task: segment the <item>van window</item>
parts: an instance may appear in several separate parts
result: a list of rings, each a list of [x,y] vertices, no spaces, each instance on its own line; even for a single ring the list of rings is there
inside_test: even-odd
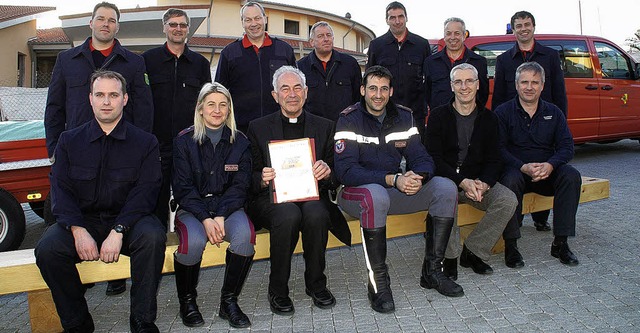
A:
[[[489,78],[493,78],[495,73],[496,59],[499,55],[512,48],[515,42],[498,42],[494,43],[480,44],[473,47],[472,51],[486,58],[487,62],[487,66],[488,74]]]
[[[610,44],[599,42],[594,42],[602,73],[602,77],[605,79],[616,78],[627,79],[631,78],[631,72],[629,60],[624,54]]]
[[[541,44],[554,49],[558,51],[561,59],[561,64],[565,78],[589,78],[593,77],[593,65],[588,50],[587,45],[585,41],[564,40],[538,40]]]

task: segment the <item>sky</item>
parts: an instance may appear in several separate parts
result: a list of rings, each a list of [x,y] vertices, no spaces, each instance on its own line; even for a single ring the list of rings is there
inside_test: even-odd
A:
[[[636,19],[640,9],[640,0],[542,0],[532,1],[528,6],[524,2],[489,0],[459,0],[450,3],[438,1],[412,0],[402,1],[407,9],[408,25],[409,30],[426,38],[442,38],[443,23],[446,18],[455,16],[463,19],[471,35],[504,34],[511,15],[520,10],[527,10],[536,17],[536,33],[556,33],[581,34],[579,6],[582,10],[582,33],[586,35],[595,35],[609,39],[628,51],[625,40],[633,35],[640,27],[640,20]],[[342,16],[349,12],[353,20],[368,27],[378,36],[385,33],[388,29],[385,20],[385,7],[391,0],[348,1],[342,0],[290,0],[286,1],[272,0],[271,1],[319,10]],[[57,16],[89,12],[98,1],[76,0],[0,0],[0,4],[9,5],[32,5],[57,7],[57,11],[38,21],[39,28],[61,26]],[[152,6],[156,5],[156,0],[112,0],[120,9]]]

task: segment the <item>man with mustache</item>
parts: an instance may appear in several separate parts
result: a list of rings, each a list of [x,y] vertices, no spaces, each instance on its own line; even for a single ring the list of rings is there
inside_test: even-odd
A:
[[[360,97],[359,88],[361,81],[361,70],[356,60],[351,56],[334,49],[334,33],[332,28],[326,21],[321,21],[314,24],[310,31],[310,42],[314,50],[297,62],[297,66],[306,75],[308,90],[308,96],[305,108],[310,112],[334,121],[338,119],[339,113],[348,106],[358,101]]]

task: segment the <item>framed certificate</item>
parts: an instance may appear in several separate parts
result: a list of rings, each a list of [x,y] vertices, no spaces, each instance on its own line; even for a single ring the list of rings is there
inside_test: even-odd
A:
[[[271,183],[273,194],[272,199],[274,203],[301,201],[318,200],[319,198],[318,184],[313,174],[313,166],[315,162],[315,149],[314,140],[309,138],[303,138],[294,140],[272,141],[268,143],[268,148],[271,166],[275,171],[276,176]]]

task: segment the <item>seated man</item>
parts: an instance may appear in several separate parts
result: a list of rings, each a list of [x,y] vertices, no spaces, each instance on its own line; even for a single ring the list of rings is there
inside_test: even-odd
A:
[[[555,237],[551,247],[551,255],[557,258],[564,264],[572,266],[579,263],[578,259],[570,250],[567,241],[567,236],[575,236],[575,220],[581,189],[581,177],[579,172],[567,163],[572,159],[574,152],[573,140],[563,113],[556,105],[539,99],[545,83],[545,71],[537,62],[529,62],[519,65],[515,74],[517,97],[497,107],[495,111],[499,119],[500,149],[505,165],[505,170],[500,182],[513,191],[518,199],[518,206],[514,215],[508,223],[503,233],[505,244],[505,263],[508,267],[515,268],[524,266],[524,261],[517,247],[517,240],[520,236],[522,203],[523,193],[534,192],[544,195],[554,195],[553,233]]]
[[[332,121],[312,114],[303,110],[307,94],[307,90],[304,73],[292,66],[283,66],[273,74],[273,97],[280,106],[280,112],[273,113],[250,122],[248,134],[252,147],[253,179],[252,185],[254,197],[248,208],[248,214],[255,225],[270,230],[270,262],[271,268],[268,295],[272,312],[282,315],[293,315],[294,307],[289,295],[288,281],[290,276],[292,255],[301,232],[305,271],[304,275],[306,291],[317,307],[324,309],[334,307],[336,300],[326,285],[327,279],[324,273],[325,267],[325,255],[328,238],[328,230],[332,227],[342,227],[346,232],[343,237],[338,237],[344,242],[349,242],[351,237],[344,217],[336,206],[330,202],[327,190],[331,185],[333,154],[332,139],[334,126]],[[268,142],[275,140],[286,140],[313,137],[315,144],[315,152],[317,160],[313,166],[313,171],[321,192],[321,199],[301,202],[271,203],[272,194],[269,184],[278,177],[271,165],[268,153]]]
[[[393,93],[391,72],[382,66],[372,66],[365,71],[360,92],[364,99],[341,112],[336,128],[335,141],[335,166],[338,179],[345,187],[338,193],[338,203],[346,213],[360,218],[368,275],[368,296],[373,310],[380,312],[390,312],[395,310],[386,261],[386,220],[388,214],[406,214],[428,209],[425,256],[420,284],[424,288],[434,288],[445,296],[461,296],[465,293],[461,287],[442,273],[442,263],[454,220],[457,201],[457,187],[451,180],[434,176],[434,164],[421,142],[410,109],[388,102]],[[406,164],[402,163],[404,157]]]
[[[131,256],[131,274],[132,280],[130,318],[131,332],[159,332],[154,323],[157,309],[156,296],[164,260],[166,234],[163,226],[153,213],[161,182],[160,164],[158,142],[154,136],[130,124],[123,119],[123,109],[128,99],[125,80],[120,74],[110,71],[98,71],[91,76],[90,103],[93,109],[94,119],[77,128],[62,133],[56,148],[51,172],[52,206],[57,223],[48,228],[35,248],[36,262],[46,283],[50,289],[65,332],[94,332],[94,324],[84,297],[85,290],[75,265],[79,262],[101,260],[106,263],[117,262],[121,253]]]
[[[471,267],[477,274],[491,274],[494,270],[484,262],[490,258],[492,248],[502,233],[505,226],[513,214],[517,205],[517,199],[509,189],[497,182],[503,166],[499,151],[497,118],[494,113],[484,107],[476,98],[479,89],[478,70],[471,64],[463,63],[453,67],[450,73],[450,87],[454,94],[451,101],[431,111],[427,128],[425,144],[436,165],[436,175],[448,178],[458,185],[458,202],[466,203],[486,213],[466,239],[461,250],[460,245],[459,228],[455,222],[444,262],[444,272],[452,279],[457,280],[457,259],[460,255],[460,266]]]

